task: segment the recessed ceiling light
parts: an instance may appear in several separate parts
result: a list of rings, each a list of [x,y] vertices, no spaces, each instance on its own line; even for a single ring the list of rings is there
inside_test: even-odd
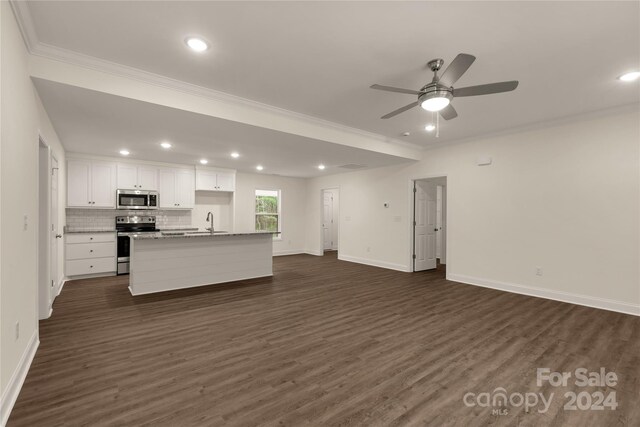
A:
[[[185,40],[185,42],[189,48],[190,47],[193,51],[198,52],[203,52],[207,50],[208,49],[208,45],[203,39],[195,37],[190,37]]]
[[[202,159],[201,158],[200,163],[204,165],[208,163],[208,160],[206,159]]]
[[[258,171],[262,171],[264,169],[262,165],[257,165],[256,168]]]
[[[125,149],[122,150],[121,149],[119,153],[124,156],[127,156],[131,153],[127,150],[123,150]]]
[[[168,142],[163,142],[160,144],[162,148],[168,149],[172,147],[172,146],[173,145]]]
[[[633,72],[625,73],[618,78],[619,80],[627,82],[637,80],[640,76],[640,71],[635,71]]]
[[[237,158],[241,155],[240,154],[236,152],[232,152],[231,155],[232,158]]]
[[[319,166],[318,164],[318,168],[319,170],[323,170],[325,169],[325,165],[324,164],[320,164]]]
[[[436,129],[435,125],[431,124],[427,124],[425,127],[425,130],[429,132],[430,132]]]

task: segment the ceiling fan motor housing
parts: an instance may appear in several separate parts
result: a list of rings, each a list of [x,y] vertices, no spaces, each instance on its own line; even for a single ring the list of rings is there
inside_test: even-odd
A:
[[[434,98],[445,98],[449,100],[453,98],[452,88],[437,84],[438,83],[430,83],[422,88],[418,97],[418,102],[421,104],[426,100]]]

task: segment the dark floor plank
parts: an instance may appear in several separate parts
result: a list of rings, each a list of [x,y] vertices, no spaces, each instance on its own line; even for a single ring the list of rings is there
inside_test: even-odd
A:
[[[41,344],[10,419],[9,426],[94,425],[241,425],[387,425],[576,425],[640,425],[640,319],[631,316],[445,281],[443,266],[436,271],[408,274],[340,261],[333,252],[321,257],[303,255],[274,258],[274,277],[135,297],[127,292],[127,276],[70,281],[56,301],[52,318],[40,323]],[[616,391],[620,405],[616,411],[563,411],[563,392],[580,388],[537,387],[535,374],[538,367],[570,371],[583,366],[594,371],[603,366],[616,372],[621,380],[615,388],[601,391]],[[491,392],[499,386],[510,392],[554,392],[557,396],[546,414],[511,407],[508,416],[492,415],[489,408],[466,408],[461,399],[466,392]]]

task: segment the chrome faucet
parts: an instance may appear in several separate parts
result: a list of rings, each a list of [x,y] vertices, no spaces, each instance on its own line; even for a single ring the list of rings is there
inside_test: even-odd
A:
[[[206,229],[208,230],[212,233],[210,234],[214,234],[213,216],[212,212],[208,212],[206,219],[206,221],[210,222],[210,227]]]

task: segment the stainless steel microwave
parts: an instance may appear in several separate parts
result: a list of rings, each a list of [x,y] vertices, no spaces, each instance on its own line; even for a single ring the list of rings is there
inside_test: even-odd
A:
[[[158,209],[159,203],[159,196],[157,191],[133,190],[118,189],[116,194],[117,204],[117,209],[139,210],[146,209]]]

